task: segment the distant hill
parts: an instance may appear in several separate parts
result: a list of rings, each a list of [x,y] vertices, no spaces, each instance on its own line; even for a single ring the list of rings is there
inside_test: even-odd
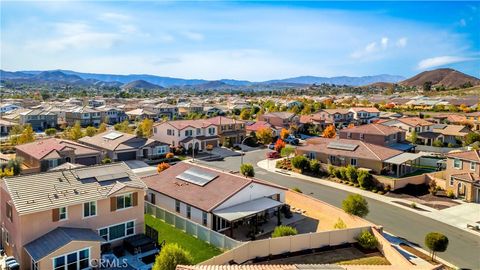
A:
[[[164,88],[158,85],[154,84],[153,84],[143,80],[137,80],[133,81],[123,85],[122,86],[121,88],[126,90],[135,89],[154,90],[162,89]]]
[[[432,82],[432,85],[436,85],[438,86],[442,85],[448,88],[462,87],[462,86],[470,82],[473,86],[480,85],[480,79],[463,73],[453,69],[447,68],[442,68],[434,70],[422,72],[410,78],[400,82],[399,84],[404,86],[417,87],[422,87],[425,82]]]
[[[266,83],[287,83],[310,84],[331,84],[340,85],[359,86],[366,85],[378,82],[386,82],[395,83],[405,79],[405,77],[396,75],[381,74],[383,75],[366,76],[358,77],[341,76],[335,77],[323,77],[307,76],[303,76],[285,79],[278,80],[274,80],[263,82]]]

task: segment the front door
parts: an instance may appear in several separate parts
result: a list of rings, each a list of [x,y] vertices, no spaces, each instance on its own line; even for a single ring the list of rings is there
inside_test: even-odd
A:
[[[148,158],[148,149],[143,149],[143,156],[144,158]]]
[[[460,182],[458,184],[458,197],[463,198],[465,197],[465,191],[466,187],[464,183]]]

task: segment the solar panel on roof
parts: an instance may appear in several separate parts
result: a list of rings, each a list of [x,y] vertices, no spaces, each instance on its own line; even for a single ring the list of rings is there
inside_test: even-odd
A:
[[[129,177],[128,173],[124,172],[120,172],[120,173],[111,174],[99,175],[95,176],[96,180],[99,182],[105,181],[114,180],[125,178],[127,178]]]
[[[197,168],[190,168],[179,175],[178,174],[176,178],[196,185],[203,186],[204,186],[217,177],[218,175],[215,174],[211,172]]]
[[[124,135],[121,133],[115,132],[111,132],[103,136],[102,137],[106,139],[113,140],[114,140]]]
[[[356,144],[350,144],[344,143],[332,142],[328,144],[327,148],[341,150],[353,151],[359,146]]]

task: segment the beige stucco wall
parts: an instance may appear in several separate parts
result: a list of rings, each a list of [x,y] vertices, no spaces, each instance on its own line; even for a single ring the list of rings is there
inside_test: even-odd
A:
[[[83,241],[72,241],[72,242],[61,248],[55,251],[38,262],[39,266],[39,270],[48,270],[53,269],[53,258],[70,253],[75,251],[82,250],[86,248],[90,248],[90,260],[94,259],[98,261],[100,258],[100,243],[95,242]],[[29,265],[24,269],[30,269]],[[23,265],[26,266],[28,265]]]

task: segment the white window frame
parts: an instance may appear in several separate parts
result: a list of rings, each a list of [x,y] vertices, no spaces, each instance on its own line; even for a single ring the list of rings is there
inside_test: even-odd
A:
[[[461,169],[462,167],[462,161],[459,159],[454,159],[453,162],[453,168],[457,169]],[[457,167],[456,162],[459,162],[459,164]]]
[[[470,170],[475,171],[476,169],[476,163],[472,161],[470,163]]]
[[[57,208],[59,209],[58,220],[61,221],[68,220],[68,207],[59,207],[61,208]],[[62,214],[62,209],[66,209],[65,210]],[[62,216],[64,213],[65,217],[63,219]]]
[[[112,224],[106,227],[104,227],[97,229],[98,235],[103,238],[108,242],[110,242],[120,240],[130,236],[136,234],[136,228],[135,230],[136,224],[136,220],[129,220],[129,221]],[[110,234],[109,234],[111,226],[112,227],[113,227],[123,224],[125,225],[125,229],[124,236],[122,237],[117,238],[113,239],[110,239]],[[106,230],[106,234],[100,234],[101,230]],[[129,228],[128,225],[129,223],[133,223],[133,227]],[[129,234],[127,233],[129,229],[132,229],[132,233]],[[106,240],[105,238],[104,236],[106,236]]]
[[[87,268],[82,268],[85,269],[90,269],[90,265],[91,253],[91,247],[86,247],[88,248],[83,248],[75,251],[63,254],[59,256],[54,257],[50,260],[52,260],[52,269],[56,270],[57,269],[62,269],[62,268],[55,268],[55,261],[57,258],[64,257],[64,259],[65,265],[64,263],[63,270],[64,270],[68,269],[68,265],[67,256],[72,254],[75,253],[76,253],[77,257],[76,264],[77,268],[75,269],[80,269],[80,252],[87,250],[88,250],[88,257],[85,259],[82,260],[87,260]]]
[[[89,202],[83,203],[83,213],[82,211],[83,218],[89,218],[97,216],[98,208],[98,206],[97,201],[93,201]],[[88,216],[85,216],[85,208],[86,204],[88,204],[89,214]],[[94,204],[95,213],[93,216],[91,213],[91,204]]]
[[[175,212],[180,213],[181,213],[181,202],[179,200],[175,200]]]

